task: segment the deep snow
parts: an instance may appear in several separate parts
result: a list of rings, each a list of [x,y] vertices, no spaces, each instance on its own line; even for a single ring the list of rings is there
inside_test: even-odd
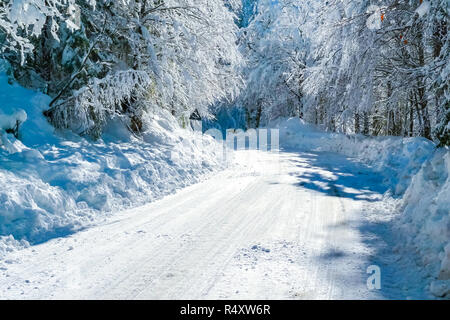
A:
[[[433,294],[440,297],[450,293],[450,151],[442,149],[435,152],[423,165],[419,172],[413,178],[397,210],[401,212],[396,226],[404,236],[405,241],[402,245],[406,252],[418,252],[420,256],[419,264],[425,269],[427,275],[431,278],[430,290]]]
[[[435,149],[435,144],[424,138],[417,137],[413,138],[391,137],[368,137],[361,135],[347,135],[336,133],[329,133],[321,131],[314,126],[305,123],[301,120],[290,118],[292,119],[274,121],[269,125],[280,129],[280,142],[285,148],[336,152],[360,160],[382,174],[384,179],[384,184],[390,188],[393,194],[399,196],[403,194],[409,185],[413,176],[419,171],[422,165],[433,153]]]
[[[25,89],[16,84],[9,85],[5,73],[0,73],[1,124],[0,133],[2,139],[0,145],[0,253],[25,244],[24,240],[32,243],[38,243],[52,238],[69,234],[101,220],[112,213],[125,208],[135,207],[155,200],[202,179],[205,175],[225,166],[214,139],[180,127],[168,112],[156,111],[147,120],[147,128],[142,139],[132,136],[118,120],[110,124],[101,140],[94,142],[64,131],[56,134],[41,112],[47,108],[50,98],[44,94]],[[24,121],[20,128],[20,140],[2,130],[14,123],[18,116]]]
[[[93,141],[65,132],[55,133],[41,113],[47,108],[50,98],[44,94],[25,89],[15,84],[8,84],[6,75],[0,72],[0,186],[0,258],[2,263],[10,261],[15,249],[35,245],[56,237],[65,237],[86,227],[109,221],[120,211],[154,201],[196,182],[227,166],[222,157],[222,150],[212,138],[179,127],[169,113],[155,110],[147,120],[147,128],[142,139],[130,135],[119,120],[111,122],[101,140]],[[361,247],[373,251],[362,260],[383,265],[388,279],[403,286],[401,290],[395,285],[383,293],[383,297],[424,297],[429,291],[440,298],[450,292],[450,188],[449,184],[450,154],[448,148],[436,149],[434,143],[422,138],[378,137],[370,138],[359,135],[344,135],[324,132],[295,118],[272,122],[269,127],[280,129],[280,140],[283,151],[305,152],[297,167],[310,165],[311,172],[304,168],[304,174],[298,178],[298,187],[311,192],[321,192],[333,197],[350,199],[357,203],[361,201],[368,204],[361,210],[366,218],[361,221]],[[304,159],[316,153],[316,157],[331,157],[331,162],[327,162],[326,172]],[[20,123],[19,140],[4,131],[16,124],[18,119]],[[346,156],[354,164],[343,166],[338,154]],[[361,174],[355,163],[359,163],[370,171],[369,175]],[[243,258],[250,254],[268,251],[244,249]],[[279,265],[266,267],[259,270],[274,272]],[[278,200],[269,197],[265,200],[283,204]],[[332,284],[323,283],[324,288],[331,288]],[[263,244],[252,244],[257,247],[265,248]],[[240,210],[245,212],[243,202]],[[294,200],[287,198],[286,204]]]
[[[0,298],[99,299],[340,299],[429,298],[417,280],[404,289],[389,266],[373,259],[386,244],[381,235],[373,236],[365,231],[365,226],[385,216],[370,217],[373,209],[382,201],[385,188],[379,175],[370,168],[348,157],[328,152],[280,152],[237,151],[238,164],[216,174],[208,180],[188,187],[151,204],[119,213],[107,222],[69,236],[52,240],[36,246],[9,254],[6,261],[0,264]],[[381,271],[381,290],[369,290],[366,284],[368,277],[367,268],[375,263],[379,264]]]
[[[371,218],[385,221],[378,224],[375,234],[383,229],[383,236],[391,247],[388,251],[396,252],[396,264],[404,266],[403,274],[397,274],[397,282],[402,278],[406,279],[405,287],[411,286],[414,282],[422,284],[424,289],[439,297],[450,295],[450,151],[446,148],[437,149],[431,141],[418,137],[412,138],[390,137],[365,137],[361,135],[346,135],[334,133],[326,133],[300,120],[292,119],[275,121],[270,126],[280,128],[280,143],[283,148],[335,152],[346,155],[369,166],[383,178],[383,184],[386,188],[384,199]]]

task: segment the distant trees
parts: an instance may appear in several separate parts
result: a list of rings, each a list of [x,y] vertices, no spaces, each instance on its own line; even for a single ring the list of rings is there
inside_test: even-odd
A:
[[[319,10],[325,22],[320,24],[314,46],[320,50],[325,47],[328,51],[314,57],[316,64],[307,78],[306,93],[314,96],[318,103],[311,107],[320,109],[318,113],[329,112],[332,117],[314,119],[329,129],[347,132],[357,131],[359,118],[363,116],[369,124],[366,133],[376,135],[385,135],[422,136],[432,140],[433,130],[441,120],[448,100],[448,65],[449,61],[448,48],[448,1],[382,1],[378,7],[371,6],[368,1],[351,1],[333,2]],[[316,80],[326,74],[324,85]]]
[[[246,108],[248,127],[256,127],[272,119],[287,115],[300,116],[302,103],[301,80],[305,66],[306,55],[308,51],[306,42],[300,27],[306,17],[306,9],[296,5],[296,1],[275,2],[270,0],[262,0],[258,1],[247,1],[247,10],[242,18],[246,26],[241,30],[240,43],[241,51],[247,59],[247,64],[244,72],[246,79],[246,88],[240,96],[238,102]]]
[[[259,0],[253,21],[243,32],[248,47],[254,47],[243,51],[250,57],[247,87],[242,95],[248,103],[250,117],[261,105],[263,115],[267,111],[268,117],[301,115],[305,120],[321,126],[328,130],[349,133],[353,132],[374,135],[420,136],[440,141],[444,146],[449,144],[449,48],[449,3],[445,0],[428,1],[424,0],[385,0],[377,2],[349,0],[324,2],[291,0],[273,2]],[[294,109],[287,108],[289,100],[297,103]],[[289,85],[283,92],[279,89],[285,80]]]
[[[145,128],[145,116],[154,108],[166,108],[183,124],[196,109],[201,117],[211,117],[209,105],[226,100],[246,107],[248,127],[257,127],[277,117],[298,116],[329,130],[347,133],[355,132],[370,135],[423,136],[449,146],[450,93],[449,88],[449,4],[447,0],[384,0],[373,2],[366,0],[330,0],[325,2],[310,0],[96,0],[2,0],[0,4],[0,58],[6,59],[13,67],[14,77],[24,85],[43,91],[52,97],[51,108],[45,113],[55,126],[98,137],[111,117],[121,118],[131,131],[138,133]]]

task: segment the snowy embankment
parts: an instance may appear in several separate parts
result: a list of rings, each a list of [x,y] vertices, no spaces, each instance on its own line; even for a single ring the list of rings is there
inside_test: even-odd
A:
[[[0,72],[0,187],[0,254],[18,247],[41,242],[53,237],[67,234],[105,218],[112,212],[150,202],[200,180],[203,175],[213,171],[223,165],[212,138],[204,137],[192,131],[180,128],[170,114],[160,111],[149,116],[147,129],[139,139],[131,135],[119,121],[111,124],[100,141],[90,141],[66,132],[55,134],[53,128],[41,113],[48,107],[49,97],[15,84],[10,85],[5,74]],[[16,123],[20,123],[18,140],[11,129]]]
[[[414,176],[403,198],[399,208],[402,213],[398,221],[398,227],[406,237],[406,247],[418,252],[421,256],[423,265],[432,276],[437,278],[430,284],[430,291],[437,296],[450,295],[450,151],[441,149],[436,151],[423,165],[419,172]]]
[[[403,242],[399,244],[403,252],[417,252],[420,258],[419,266],[427,273],[431,281],[429,290],[435,295],[440,297],[450,293],[450,151],[446,148],[437,149],[433,143],[423,138],[379,137],[365,137],[361,135],[348,135],[332,133],[326,133],[297,119],[292,118],[287,120],[280,120],[270,125],[280,129],[280,147],[289,148],[337,152],[359,160],[372,167],[383,177],[385,185],[391,189],[387,191],[395,197],[397,216],[393,229],[400,231],[399,235]]]

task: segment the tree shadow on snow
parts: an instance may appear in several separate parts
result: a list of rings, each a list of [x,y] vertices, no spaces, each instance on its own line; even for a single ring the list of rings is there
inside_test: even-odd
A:
[[[283,150],[287,152],[298,154],[298,158],[290,159],[298,169],[289,174],[298,178],[297,186],[326,194],[335,197],[350,198],[355,200],[378,201],[382,195],[390,188],[384,184],[382,176],[369,167],[350,158],[335,153],[323,152],[294,152],[287,150]]]
[[[352,245],[345,245],[342,238],[338,243],[329,243],[329,249],[317,256],[318,265],[333,265],[334,272],[329,272],[324,268],[323,273],[319,270],[320,277],[328,278],[341,288],[354,288],[353,292],[344,294],[345,298],[398,299],[431,299],[425,288],[427,276],[414,260],[419,258],[412,252],[407,254],[400,252],[408,249],[401,246],[404,242],[392,227],[392,219],[388,216],[392,213],[386,208],[377,204],[390,186],[385,183],[381,174],[375,173],[373,169],[353,159],[333,153],[323,152],[303,152],[282,150],[299,156],[290,159],[298,169],[290,174],[298,179],[295,185],[334,197],[348,198],[359,201],[369,202],[354,216],[354,220],[337,223],[328,226],[330,232],[335,232],[347,228],[351,229],[358,234],[364,249],[359,252],[348,252]],[[379,266],[381,274],[381,289],[368,290],[365,283],[371,274],[366,270],[371,265]]]

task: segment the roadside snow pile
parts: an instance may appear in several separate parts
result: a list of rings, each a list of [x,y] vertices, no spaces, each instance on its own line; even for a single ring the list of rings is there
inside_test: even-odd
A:
[[[423,138],[379,137],[367,137],[360,135],[348,135],[324,132],[296,118],[278,120],[270,125],[280,129],[280,145],[284,148],[291,148],[337,152],[361,161],[370,166],[384,177],[385,184],[390,187],[393,194],[399,196],[397,210],[399,214],[395,222],[394,229],[399,231],[400,246],[403,252],[416,252],[420,258],[419,264],[426,272],[431,280],[429,289],[431,293],[438,297],[450,296],[450,151],[446,148],[436,149],[433,143]]]
[[[433,294],[440,297],[450,294],[450,152],[444,149],[440,149],[435,152],[433,157],[425,162],[420,171],[413,177],[412,181],[403,198],[400,209],[401,214],[398,226],[402,233],[408,235],[405,239],[407,248],[420,254],[423,266],[431,277],[437,277],[437,280],[431,283],[430,290]]]
[[[8,236],[0,236],[0,257],[1,257],[7,253],[12,251],[29,247],[29,243],[25,240],[23,239],[19,241],[15,239],[14,238],[14,237],[10,235]]]
[[[119,120],[111,122],[101,140],[93,142],[67,132],[55,136],[53,127],[48,123],[42,113],[48,105],[49,96],[8,83],[6,75],[0,73],[1,124],[0,135],[0,254],[10,248],[23,245],[22,240],[38,243],[57,236],[65,235],[100,220],[115,211],[145,204],[200,180],[202,176],[223,166],[220,150],[213,139],[195,132],[180,128],[170,114],[161,110],[149,115],[142,139],[135,137],[128,132]],[[17,120],[24,120],[20,127],[19,140],[4,129]]]

